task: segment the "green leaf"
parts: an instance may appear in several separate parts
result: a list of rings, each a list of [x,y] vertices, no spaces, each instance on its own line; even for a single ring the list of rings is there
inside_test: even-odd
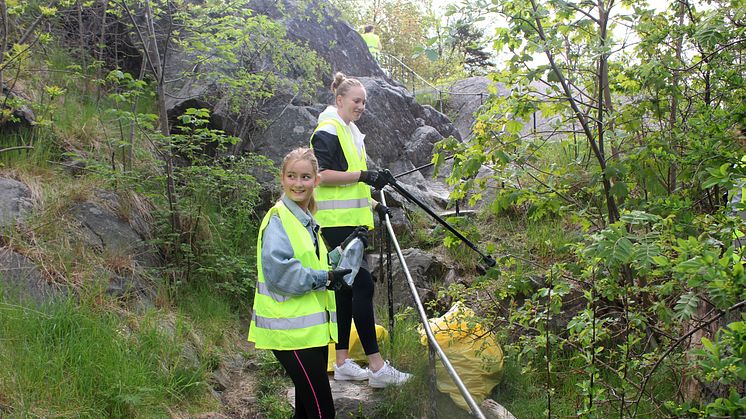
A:
[[[661,267],[669,266],[669,259],[665,256],[657,255],[659,256],[653,256],[652,259],[655,264]]]
[[[708,351],[714,355],[717,353],[716,349],[714,345],[711,340],[710,340],[706,337],[703,336],[701,339],[701,342],[704,348]]]
[[[688,320],[692,318],[695,313],[700,300],[699,297],[690,291],[688,293],[681,295],[679,299],[674,307],[675,317],[684,320]]]
[[[633,249],[633,245],[631,241],[626,237],[622,237],[615,242],[613,248],[611,258],[621,264],[628,263],[632,259]]]
[[[626,183],[625,183],[621,181],[616,181],[618,182],[614,182],[613,186],[611,187],[610,192],[613,196],[619,199],[623,199],[627,196],[629,191],[628,190]]]
[[[505,127],[508,132],[512,134],[516,134],[520,133],[523,128],[524,124],[522,122],[514,120],[509,120],[511,121],[506,122]]]
[[[553,69],[549,71],[547,75],[547,81],[550,82],[559,83],[560,81],[560,77]]]

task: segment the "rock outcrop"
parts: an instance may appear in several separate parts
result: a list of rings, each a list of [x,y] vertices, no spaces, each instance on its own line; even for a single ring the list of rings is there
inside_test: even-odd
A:
[[[34,112],[28,105],[32,101],[29,97],[17,88],[11,88],[4,84],[1,86],[2,90],[3,106],[7,106],[10,110],[12,118],[6,121],[0,121],[0,128],[3,130],[11,130],[20,127],[32,127],[36,120]]]
[[[439,257],[423,250],[414,248],[401,250],[408,269],[414,281],[419,298],[424,304],[436,298],[438,290],[442,288],[445,280],[452,268],[443,260]],[[415,303],[410,291],[406,277],[402,269],[396,253],[392,253],[392,279],[394,299],[393,303],[395,312],[408,307],[414,307]],[[379,254],[370,254],[368,259],[371,272],[376,278],[380,278],[379,271]],[[385,307],[387,303],[384,282],[379,279],[378,286],[383,290],[376,293],[376,306]],[[386,268],[384,259],[384,271]]]
[[[109,261],[106,272],[100,272],[102,276],[110,278],[106,289],[107,294],[120,298],[135,296],[143,302],[152,301],[155,296],[155,290],[145,271],[147,267],[157,266],[160,262],[156,248],[147,241],[151,238],[150,224],[147,220],[146,208],[131,208],[127,218],[123,217],[124,205],[122,198],[112,192],[101,190],[95,190],[92,199],[76,203],[68,210],[75,222],[75,230],[70,233],[87,248],[102,256]]]
[[[27,185],[17,180],[9,178],[0,178],[0,229],[7,228],[19,222],[32,208],[31,192]]]
[[[329,2],[322,0],[314,0],[298,2],[290,0],[252,0],[250,4],[251,9],[260,14],[265,15],[282,24],[287,30],[288,38],[300,44],[304,44],[314,51],[330,65],[332,72],[341,71],[347,74],[358,76],[368,76],[386,78],[385,74],[370,54],[366,45],[359,33],[346,22],[341,20],[338,12]],[[325,84],[331,83],[331,74],[323,76]]]
[[[42,304],[64,293],[64,288],[50,283],[42,272],[32,260],[8,247],[0,247],[0,292],[7,296],[12,296],[22,301],[31,301],[36,304]]]
[[[139,265],[150,266],[155,265],[155,249],[144,241],[143,237],[130,225],[129,221],[107,208],[96,202],[85,201],[76,204],[71,208],[70,212],[79,223],[79,231],[86,246],[95,250],[100,253],[105,253],[117,257],[132,257]]]
[[[369,158],[369,167],[390,169],[395,175],[431,161],[434,142],[452,135],[460,139],[458,131],[446,116],[429,106],[419,105],[412,94],[402,87],[389,80],[369,53],[367,47],[358,33],[345,22],[338,19],[336,10],[323,1],[313,0],[307,2],[256,0],[251,3],[252,10],[281,22],[287,29],[287,38],[298,44],[307,46],[328,63],[331,73],[320,75],[324,85],[329,86],[334,71],[340,71],[360,79],[366,88],[368,96],[365,112],[357,124],[366,136],[366,147]],[[308,145],[319,115],[333,99],[328,89],[315,93],[312,103],[301,101],[289,92],[278,91],[262,110],[266,123],[246,119],[257,116],[232,114],[213,86],[197,77],[181,86],[168,101],[171,117],[175,117],[187,107],[197,106],[211,108],[215,126],[240,138],[241,142],[233,151],[237,153],[254,152],[268,157],[278,164],[287,152],[296,147]],[[429,204],[441,207],[447,200],[447,190],[417,173],[400,180],[414,186]],[[171,68],[169,74],[183,73],[187,69]],[[174,58],[174,66],[188,62]],[[291,78],[292,73],[281,76]]]
[[[489,100],[491,96],[505,97],[511,94],[511,89],[501,83],[497,83],[485,77],[477,76],[457,81],[448,89],[455,94],[450,95],[446,103],[446,113],[456,115],[453,124],[457,129],[463,139],[467,139],[470,135],[480,107]],[[524,125],[521,134],[529,134],[536,131],[550,132],[552,126],[560,122],[560,118],[546,116],[537,111],[527,119],[521,121]],[[539,82],[532,83],[531,88],[542,93],[548,88]],[[542,97],[538,95],[537,100],[541,101]]]
[[[143,208],[128,207],[129,218],[123,217],[124,205],[120,197],[108,191],[95,190],[91,199],[72,204],[60,221],[65,224],[69,243],[79,244],[84,248],[102,256],[109,263],[94,277],[109,278],[105,292],[116,297],[135,295],[144,302],[155,298],[155,291],[144,269],[149,266],[156,266],[159,262],[156,249],[148,242],[150,225]],[[55,275],[44,270],[31,258],[12,246],[12,240],[9,245],[0,246],[0,287],[6,295],[11,294],[21,299],[29,298],[37,303],[44,303],[57,296],[67,294],[65,284],[57,284],[50,279]],[[22,182],[9,178],[0,178],[0,237],[12,237],[12,230],[22,223],[25,217],[33,208],[32,194],[28,186]]]
[[[500,85],[496,85],[488,78],[479,76],[457,81],[451,86],[449,90],[457,94],[449,95],[446,105],[447,112],[456,116],[453,123],[463,139],[468,138],[475,120],[476,113],[483,104],[488,100],[490,93],[490,86],[495,85],[495,88],[502,92],[505,91],[504,86]]]

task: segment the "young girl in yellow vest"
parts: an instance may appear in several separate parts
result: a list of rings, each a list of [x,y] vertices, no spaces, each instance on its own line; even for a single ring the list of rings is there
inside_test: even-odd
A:
[[[326,248],[319,234],[319,226],[312,216],[316,208],[313,193],[320,180],[317,161],[310,149],[300,148],[290,152],[284,159],[281,172],[282,197],[268,212],[260,225],[257,248],[257,282],[248,340],[256,343],[256,348],[271,350],[293,381],[295,388],[295,412],[293,418],[335,418],[335,410],[327,374],[328,344],[337,340],[337,330],[335,300],[332,290],[348,286],[342,278],[352,270],[329,270]]]
[[[387,184],[380,172],[367,170],[364,136],[355,124],[365,110],[366,90],[360,81],[337,72],[331,86],[335,99],[335,106],[329,106],[319,117],[319,123],[311,138],[311,144],[319,163],[321,182],[316,191],[318,210],[315,216],[322,228],[322,234],[328,245],[334,248],[356,232],[356,227],[363,226],[363,232],[373,228],[373,217],[371,207],[381,217],[389,213],[388,208],[372,199],[370,185],[380,190]],[[411,374],[400,372],[383,359],[376,340],[373,300],[374,283],[364,261],[350,289],[342,289],[335,292],[339,331],[339,340],[336,346],[335,380],[368,380],[369,386],[380,388],[404,383],[411,378]],[[351,326],[353,318],[363,348],[368,360],[368,368],[363,368],[349,358],[349,342]]]

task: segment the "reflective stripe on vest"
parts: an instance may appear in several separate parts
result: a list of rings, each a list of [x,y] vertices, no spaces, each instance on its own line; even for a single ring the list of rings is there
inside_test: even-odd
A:
[[[288,330],[305,328],[325,324],[329,321],[329,317],[326,312],[321,312],[293,318],[271,318],[258,316],[255,310],[251,317],[258,328],[277,330]]]
[[[322,201],[317,203],[317,209],[320,210],[349,209],[352,208],[370,208],[370,201],[366,198],[359,198],[357,199],[340,200]]]
[[[256,292],[262,295],[268,296],[278,302],[283,302],[288,300],[291,297],[276,293],[270,290],[265,282],[257,282],[256,288]]]
[[[254,342],[259,349],[291,350],[326,346],[331,341],[337,341],[336,309],[334,293],[323,288],[302,295],[288,296],[271,291],[265,281],[261,258],[262,236],[273,214],[278,215],[293,248],[293,257],[300,261],[304,267],[325,271],[329,269],[327,259],[327,251],[321,236],[317,235],[319,250],[318,257],[312,238],[307,229],[280,200],[265,216],[260,226],[257,243],[257,273],[258,277],[254,297],[254,304],[248,340]]]
[[[369,186],[361,182],[356,182],[351,184],[331,186],[327,185],[321,185],[315,189],[315,198],[318,209],[315,217],[321,227],[355,226],[364,225],[373,228],[373,218],[370,206],[371,195]],[[365,147],[358,154],[349,129],[336,119],[328,119],[319,123],[314,133],[326,125],[334,125],[336,130],[338,139],[348,165],[347,172],[354,172],[368,169],[365,159]]]

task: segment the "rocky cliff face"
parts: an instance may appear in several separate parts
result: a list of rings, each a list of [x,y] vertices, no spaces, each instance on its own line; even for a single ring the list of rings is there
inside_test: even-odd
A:
[[[314,51],[330,65],[332,71],[327,75],[321,75],[325,85],[331,84],[333,72],[340,71],[352,75],[385,78],[384,73],[369,53],[366,45],[359,33],[346,22],[342,21],[337,10],[326,1],[320,0],[252,0],[249,7],[257,13],[268,16],[272,19],[279,22],[286,28],[288,38],[300,44],[304,44]]]
[[[430,162],[434,142],[451,135],[460,138],[458,131],[445,116],[431,107],[418,105],[413,95],[387,77],[371,56],[363,40],[355,30],[337,17],[338,13],[325,2],[318,0],[303,1],[285,0],[281,1],[257,0],[250,4],[254,11],[281,22],[286,27],[288,38],[311,49],[327,62],[331,71],[320,75],[324,86],[329,86],[334,72],[341,71],[362,81],[368,93],[367,110],[357,125],[366,136],[366,146],[371,166],[389,169],[396,174]],[[333,100],[331,92],[327,89],[314,93],[312,102],[300,101],[289,92],[278,92],[263,110],[267,125],[245,120],[249,115],[235,115],[221,106],[220,93],[195,78],[171,96],[179,99],[170,99],[168,105],[174,118],[187,107],[196,105],[212,108],[214,121],[238,121],[222,124],[222,129],[241,138],[242,142],[235,149],[236,153],[253,152],[264,155],[278,163],[290,149],[308,145],[319,113]],[[430,185],[424,177],[415,173],[402,181],[414,184],[422,195],[436,190],[436,196],[426,197],[428,203],[440,206],[444,204],[447,193],[441,185]],[[238,126],[253,128],[239,132]],[[180,60],[173,60],[176,66]]]

